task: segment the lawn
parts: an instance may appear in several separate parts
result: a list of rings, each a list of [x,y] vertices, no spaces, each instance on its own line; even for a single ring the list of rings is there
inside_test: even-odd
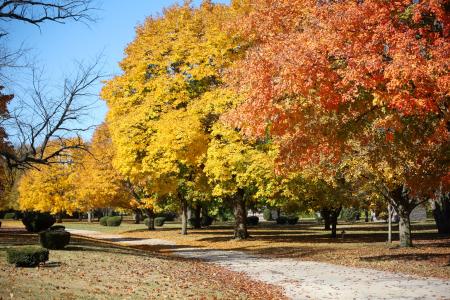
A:
[[[167,256],[163,256],[151,252],[101,243],[79,238],[72,238],[71,243],[66,250],[50,250],[50,262],[41,267],[33,268],[17,268],[6,263],[5,249],[14,245],[37,244],[38,240],[37,235],[27,233],[22,229],[11,228],[19,222],[7,221],[8,228],[0,228],[0,299],[14,298],[25,299],[168,299],[283,299],[281,289],[265,284],[253,281],[243,275],[227,271],[206,263]]]
[[[216,224],[206,229],[196,230],[190,230],[187,236],[179,235],[179,224],[175,223],[166,224],[154,231],[148,231],[143,224],[132,224],[126,221],[119,227],[107,227],[101,226],[97,223],[77,222],[67,222],[63,224],[69,228],[84,229],[123,234],[127,237],[138,238],[154,238],[170,240],[181,246],[190,246],[213,249],[222,249],[239,250],[270,257],[328,262],[347,266],[364,267],[381,270],[431,277],[450,279],[450,238],[438,235],[433,220],[412,224],[413,231],[414,247],[405,249],[398,246],[398,242],[386,243],[387,235],[387,223],[344,223],[338,225],[339,238],[335,239],[329,238],[329,233],[323,230],[322,226],[310,221],[303,222],[295,226],[277,225],[272,222],[263,222],[255,227],[248,227],[251,237],[244,241],[236,241],[231,239],[232,233],[232,225],[223,223]],[[139,248],[151,251],[170,252],[170,247],[161,248],[148,246],[140,246]],[[393,239],[398,240],[397,227],[395,224]],[[19,222],[10,221],[8,226],[18,226]],[[340,233],[345,230],[344,236]]]

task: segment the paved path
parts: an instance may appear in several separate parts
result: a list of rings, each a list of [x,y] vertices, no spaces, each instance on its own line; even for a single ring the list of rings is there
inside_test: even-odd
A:
[[[173,250],[174,254],[187,258],[201,259],[224,267],[233,271],[242,272],[254,279],[280,286],[284,289],[287,296],[293,299],[421,299],[450,299],[450,281],[431,279],[367,269],[340,266],[326,263],[306,261],[299,261],[291,259],[272,259],[259,257],[236,251],[224,251],[193,248],[179,248]],[[74,234],[107,241],[116,242],[122,245],[176,245],[170,241],[155,239],[132,239],[117,235],[104,234],[100,232],[91,231],[73,230],[67,229]]]

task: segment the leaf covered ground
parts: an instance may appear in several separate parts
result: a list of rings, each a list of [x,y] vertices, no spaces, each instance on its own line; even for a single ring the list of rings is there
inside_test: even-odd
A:
[[[124,299],[284,299],[282,290],[273,286],[250,280],[242,274],[231,272],[215,266],[196,261],[159,255],[155,253],[100,243],[82,239],[73,239],[68,249],[59,251],[51,250],[50,255],[50,262],[43,266],[35,268],[17,268],[6,263],[5,249],[14,245],[31,244],[37,244],[37,235],[25,233],[21,230],[11,229],[0,229],[0,299]]]
[[[213,226],[207,229],[191,230],[187,236],[181,236],[176,229],[161,229],[151,232],[143,229],[122,233],[129,237],[168,239],[174,241],[179,245],[201,247],[201,248],[239,250],[271,257],[278,257],[327,262],[348,266],[362,267],[422,276],[450,279],[450,238],[438,235],[432,222],[417,224],[413,224],[413,230],[414,248],[400,248],[398,244],[398,233],[393,235],[394,242],[390,244],[386,243],[387,236],[386,223],[361,223],[340,225],[338,230],[340,234],[338,239],[329,239],[329,233],[324,231],[319,224],[302,224],[294,226],[279,226],[268,223],[249,228],[251,238],[244,241],[235,241],[231,239],[232,227],[225,227]],[[343,239],[341,233],[343,229],[345,231]]]

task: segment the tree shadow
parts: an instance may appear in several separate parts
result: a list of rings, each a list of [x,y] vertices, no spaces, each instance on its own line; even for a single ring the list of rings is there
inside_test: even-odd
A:
[[[382,261],[425,261],[442,258],[450,259],[449,255],[447,254],[431,253],[408,253],[406,254],[394,254],[374,256],[364,257],[360,257],[360,260],[365,261],[371,262]]]

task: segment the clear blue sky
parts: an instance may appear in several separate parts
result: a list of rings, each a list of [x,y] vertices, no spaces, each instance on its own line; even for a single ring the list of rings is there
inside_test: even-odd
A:
[[[101,9],[95,12],[95,16],[98,18],[97,22],[86,25],[81,23],[70,21],[65,24],[45,23],[40,30],[35,26],[16,21],[1,25],[10,32],[8,44],[13,49],[24,43],[25,48],[30,48],[29,55],[36,59],[39,65],[45,69],[45,77],[49,79],[50,84],[60,85],[64,74],[70,73],[73,61],[90,61],[102,52],[105,62],[104,72],[110,74],[116,74],[120,72],[118,63],[123,57],[125,46],[134,39],[136,25],[141,24],[147,16],[154,16],[162,13],[163,8],[183,1],[169,0],[104,0],[99,2]],[[92,113],[92,118],[88,121],[98,125],[104,118],[107,108],[103,101],[99,101],[97,107]],[[229,0],[217,0],[213,2],[229,3]],[[198,6],[201,0],[195,0],[193,4]],[[98,91],[102,86],[98,84]]]

